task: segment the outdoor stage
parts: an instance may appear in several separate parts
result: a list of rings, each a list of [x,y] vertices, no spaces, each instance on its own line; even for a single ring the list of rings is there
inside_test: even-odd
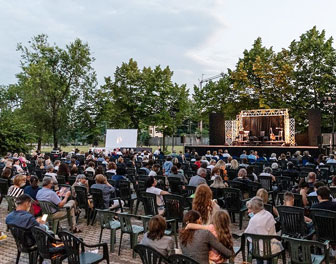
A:
[[[306,150],[313,156],[316,157],[321,153],[321,149],[317,147],[313,146],[254,146],[250,146],[246,145],[242,146],[236,146],[216,145],[195,145],[191,146],[185,146],[185,151],[187,150],[191,151],[195,151],[201,156],[205,155],[208,150],[212,152],[221,149],[223,150],[227,149],[230,155],[238,157],[242,154],[243,150],[245,150],[248,152],[251,150],[257,151],[259,156],[265,154],[270,157],[271,153],[277,153],[277,156],[282,153],[291,152],[292,154],[297,151],[301,151],[301,153]]]
[[[238,114],[234,120],[224,120],[225,126],[223,126],[223,119],[215,119],[211,121],[210,127],[213,131],[209,130],[210,136],[210,145],[201,145],[185,146],[185,150],[195,151],[200,155],[205,155],[208,150],[213,151],[223,150],[227,149],[230,155],[238,157],[242,154],[243,150],[249,151],[252,150],[257,151],[259,155],[265,154],[269,156],[273,153],[280,155],[281,153],[301,151],[301,153],[307,149],[312,156],[317,157],[322,151],[316,146],[297,146],[296,139],[295,122],[294,118],[290,118],[288,109],[256,109],[254,110],[243,110]]]

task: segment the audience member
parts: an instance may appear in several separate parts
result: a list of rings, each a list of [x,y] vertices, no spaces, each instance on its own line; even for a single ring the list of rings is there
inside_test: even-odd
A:
[[[26,184],[26,176],[24,175],[19,174],[15,176],[13,181],[13,185],[11,185],[8,189],[7,195],[10,196],[14,197],[18,197],[24,194],[24,190],[21,188],[24,187]]]
[[[336,211],[336,202],[333,202],[330,197],[331,195],[329,188],[326,186],[322,186],[317,189],[317,197],[319,201],[319,203],[312,206],[312,208],[315,208],[327,210]]]
[[[36,196],[38,191],[42,188],[38,186],[39,179],[35,176],[31,176],[30,183],[30,185],[26,186],[24,189],[24,193],[29,195],[32,199],[36,200]]]
[[[152,193],[156,195],[158,208],[160,213],[163,213],[164,207],[164,203],[162,195],[170,194],[169,192],[165,191],[162,190],[156,187],[157,183],[157,181],[153,176],[149,176],[146,182],[146,192],[148,193]]]
[[[197,171],[197,175],[191,177],[189,181],[189,186],[193,186],[196,187],[201,184],[205,183],[206,185],[206,181],[205,178],[207,174],[207,170],[203,168],[199,168]]]
[[[152,217],[149,221],[148,226],[148,232],[145,233],[140,243],[146,246],[149,246],[153,248],[166,257],[174,253],[174,243],[173,239],[169,236],[165,236],[165,231],[167,228],[166,222],[164,218],[159,215],[157,215]]]
[[[211,248],[217,251],[219,255],[223,255],[227,259],[233,256],[233,251],[222,244],[210,231],[206,230],[196,230],[184,228],[180,231],[180,236],[181,249],[183,254],[194,259],[201,264],[209,264],[209,252]],[[186,226],[188,224],[202,224],[201,216],[198,211],[192,210],[184,214],[183,222],[183,226]]]
[[[192,209],[197,211],[201,214],[203,224],[209,224],[212,220],[213,214],[221,208],[218,205],[215,200],[212,200],[212,192],[210,188],[207,184],[200,184],[197,188],[195,192],[195,195],[192,204]]]

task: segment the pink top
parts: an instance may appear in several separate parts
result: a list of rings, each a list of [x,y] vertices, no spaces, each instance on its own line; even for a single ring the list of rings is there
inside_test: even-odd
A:
[[[216,263],[222,263],[226,261],[215,249],[211,249],[209,252],[209,261],[212,261]],[[207,230],[211,232],[216,238],[218,238],[217,235],[215,228],[213,224],[209,224],[211,225],[208,225],[208,229]]]

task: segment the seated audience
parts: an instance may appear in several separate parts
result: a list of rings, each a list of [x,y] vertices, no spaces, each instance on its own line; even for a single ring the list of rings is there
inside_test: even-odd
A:
[[[15,176],[13,181],[13,185],[8,188],[8,190],[7,195],[9,196],[18,197],[25,193],[24,192],[23,188],[26,184],[26,176],[24,175],[19,174]]]
[[[38,186],[38,182],[39,182],[37,177],[35,176],[31,176],[30,183],[30,185],[26,186],[24,189],[24,193],[29,195],[32,199],[36,200],[36,198],[37,192],[42,188]]]
[[[221,176],[219,175],[215,176],[215,177],[212,184],[211,183],[210,187],[215,188],[224,188],[228,187],[227,183],[224,183],[224,182]]]
[[[329,164],[336,164],[336,160],[334,155],[330,155],[330,156],[326,163]]]
[[[89,172],[93,173],[94,176],[95,174],[95,163],[92,161],[91,160],[88,164],[88,166],[85,170],[85,172]]]
[[[106,173],[111,173],[116,174],[116,171],[117,167],[115,163],[113,162],[109,162],[107,168]]]
[[[212,220],[214,213],[220,209],[219,205],[217,204],[215,200],[212,199],[212,192],[210,188],[207,184],[202,184],[197,187],[195,194],[192,204],[192,209],[197,211],[201,214],[203,224],[209,224]]]
[[[72,186],[71,188],[72,192],[72,196],[75,197],[76,197],[75,186],[85,187],[87,189],[87,193],[89,193],[89,187],[88,180],[87,180],[85,175],[83,174],[79,174],[76,178],[76,180]]]
[[[242,182],[248,184],[246,183],[251,182],[247,177],[247,170],[243,168],[241,168],[238,172],[237,177],[233,179],[233,181],[238,182]]]
[[[146,192],[149,193],[155,194],[157,199],[157,204],[159,208],[160,213],[163,213],[164,207],[164,203],[162,195],[170,194],[169,192],[165,191],[162,190],[156,187],[157,183],[157,181],[153,176],[149,176],[146,182]]]
[[[107,179],[104,175],[100,174],[97,174],[95,178],[96,183],[91,186],[91,189],[97,189],[102,190],[104,203],[105,209],[109,209],[107,208],[113,209],[119,207],[120,207],[119,202],[118,200],[113,200],[112,198],[116,195],[114,195],[116,190],[115,189],[107,180]]]
[[[127,181],[129,180],[125,177],[126,171],[123,167],[118,167],[116,171],[116,175],[114,175],[113,174],[112,179],[115,183],[115,187],[118,188],[119,188],[119,185],[120,181]]]
[[[261,188],[257,191],[256,196],[261,198],[263,201],[264,205],[267,204],[269,204],[269,199],[267,190],[263,188]],[[275,206],[272,205],[272,214],[276,217],[280,216],[279,215],[278,211]]]
[[[276,235],[275,223],[276,223],[272,214],[264,209],[262,198],[258,197],[254,197],[246,203],[248,211],[250,218],[247,228],[244,232],[247,233],[261,235]],[[272,247],[272,253],[274,254],[282,250],[281,242],[274,240]],[[257,259],[257,264],[262,264],[264,261]],[[263,251],[262,246],[260,249],[261,253]],[[271,264],[271,261],[267,262]]]
[[[308,202],[307,195],[309,190],[309,186],[307,182],[303,181],[305,180],[303,178],[302,181],[299,183],[298,187],[299,189],[299,193],[302,197],[303,206],[305,207],[308,206]]]
[[[64,197],[59,197],[57,193],[52,190],[53,184],[52,179],[49,177],[44,177],[42,183],[42,189],[38,191],[36,197],[38,201],[46,201],[55,204],[59,209],[66,208],[66,207],[70,208],[71,228],[74,233],[77,233],[82,231],[80,229],[76,227],[75,206],[75,201],[73,200],[69,200],[70,195],[71,197],[71,192],[70,190],[64,194]],[[55,210],[53,214],[53,218],[55,219],[64,217],[67,213],[67,211],[65,210]]]
[[[160,170],[160,165],[156,164],[154,164],[151,169],[151,170],[148,175],[149,176],[155,176],[153,177],[157,176],[157,174]]]
[[[322,186],[325,186],[324,182],[320,181],[319,182],[315,182],[314,185],[314,191],[311,192],[307,195],[310,196],[317,196],[317,189]]]
[[[317,189],[317,197],[319,201],[319,203],[312,206],[312,208],[324,209],[327,210],[336,211],[336,202],[333,202],[330,197],[331,195],[329,188],[326,186],[322,186]]]
[[[295,200],[294,198],[294,194],[290,192],[286,192],[284,195],[284,199],[283,204],[284,206],[288,206],[293,207],[294,205]],[[312,223],[312,220],[309,218],[305,216],[304,218],[305,222],[309,224]]]
[[[169,175],[167,176],[170,177],[174,177],[180,179],[181,182],[184,183],[188,183],[187,179],[181,174],[178,171],[177,166],[174,165],[171,169],[171,171]]]
[[[199,168],[197,171],[197,175],[191,177],[189,182],[189,186],[192,186],[196,187],[201,184],[205,183],[206,185],[206,181],[205,179],[207,174],[207,170],[203,168]]]
[[[179,236],[181,245],[181,249],[183,254],[194,259],[201,264],[209,264],[209,251],[212,249],[217,251],[218,255],[224,256],[223,258],[227,259],[234,255],[232,249],[225,247],[210,231],[206,230],[195,230],[184,228],[180,232]],[[186,226],[188,224],[202,224],[201,216],[200,213],[194,210],[191,210],[184,215],[183,222],[183,226]]]
[[[218,210],[214,215],[212,223],[208,225],[202,225],[198,224],[190,223],[186,226],[186,229],[199,230],[207,230],[211,232],[225,247],[233,251],[233,245],[232,236],[230,230],[230,217],[227,212],[228,211],[222,210]],[[209,250],[209,263],[226,263],[226,259],[214,249]]]
[[[148,232],[145,233],[140,243],[141,244],[152,247],[164,256],[166,257],[174,253],[174,242],[172,238],[173,237],[167,236],[165,235],[165,231],[167,228],[166,222],[164,218],[160,215],[156,215],[151,218],[148,224]]]
[[[163,169],[163,174],[165,175],[169,175],[171,169],[173,165],[172,161],[172,157],[170,156],[168,156],[166,161],[164,163],[162,167]]]

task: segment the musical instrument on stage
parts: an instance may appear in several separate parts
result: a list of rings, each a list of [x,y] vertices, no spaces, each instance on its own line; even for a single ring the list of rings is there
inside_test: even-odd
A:
[[[274,141],[276,138],[275,139],[275,134],[273,133],[272,126],[270,129],[270,140]]]

